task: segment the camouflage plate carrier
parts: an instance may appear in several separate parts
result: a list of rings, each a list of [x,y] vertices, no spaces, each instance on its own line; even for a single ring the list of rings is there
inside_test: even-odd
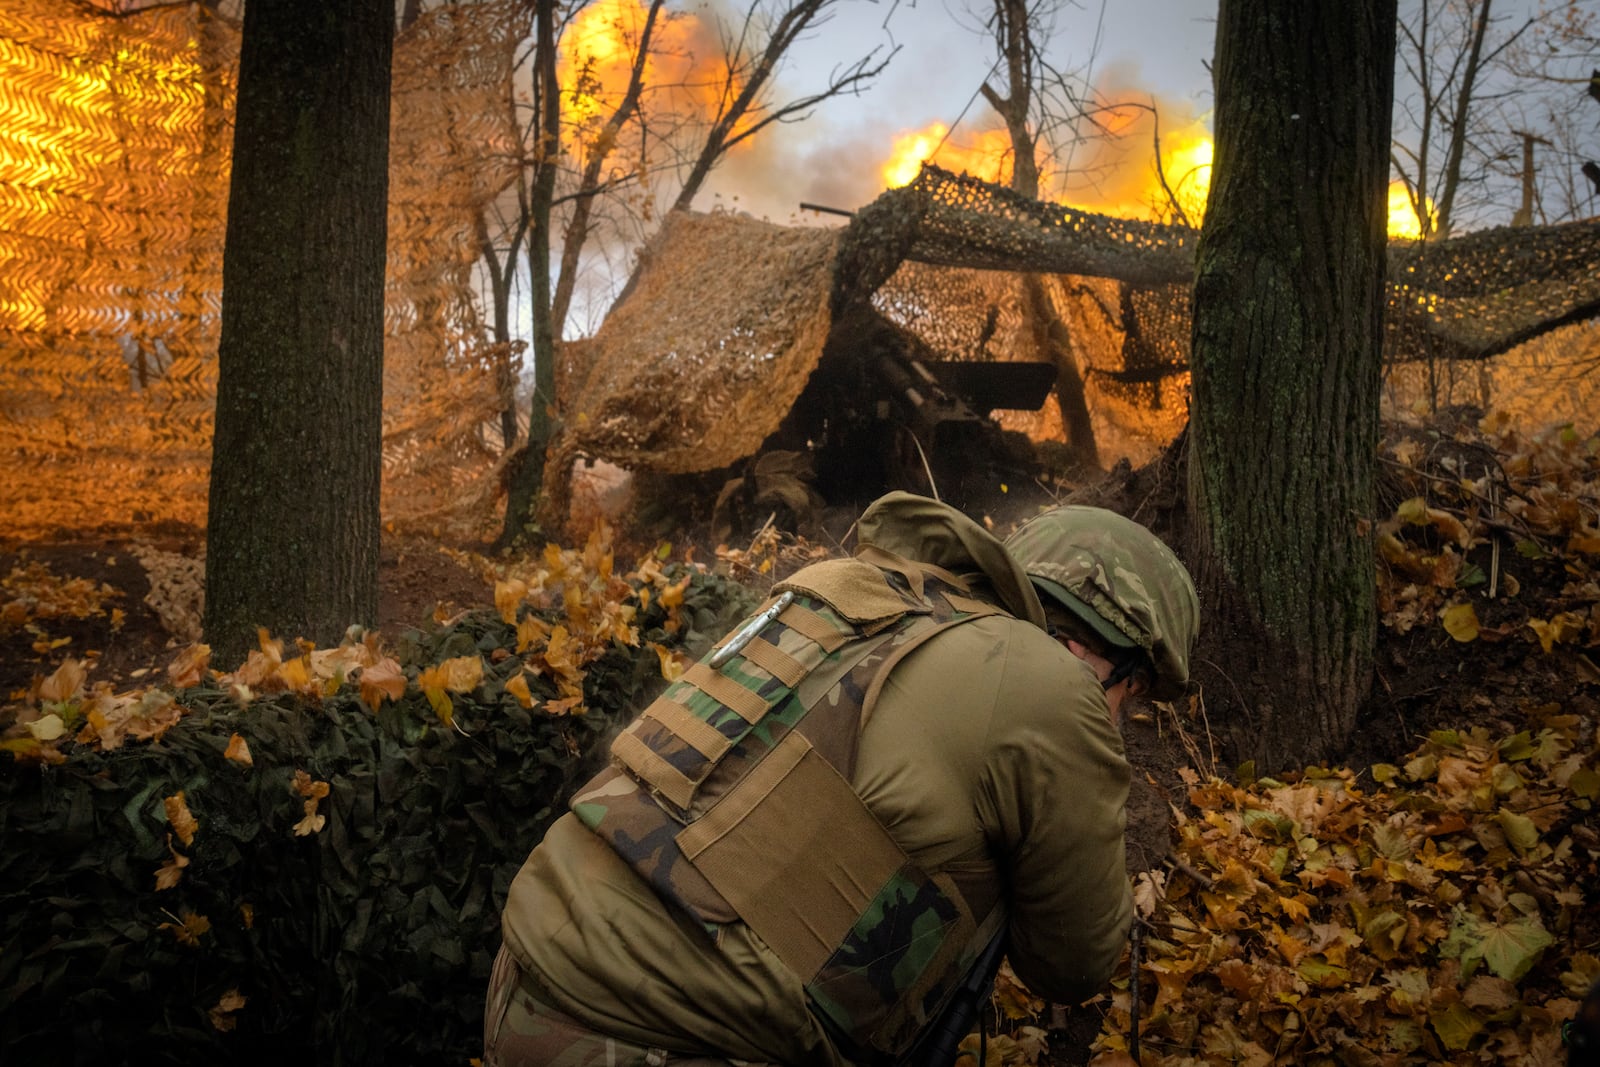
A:
[[[890,1062],[935,1017],[967,968],[1004,921],[1004,909],[945,876],[920,870],[850,787],[859,735],[892,668],[912,650],[943,630],[1000,610],[974,597],[964,581],[936,567],[914,563],[869,546],[852,559],[814,564],[774,588],[775,597],[667,690],[612,743],[612,764],[577,793],[571,809],[670,901],[697,919],[714,938],[720,923],[745,922],[803,982],[812,1005],[846,1053],[859,1062]]]

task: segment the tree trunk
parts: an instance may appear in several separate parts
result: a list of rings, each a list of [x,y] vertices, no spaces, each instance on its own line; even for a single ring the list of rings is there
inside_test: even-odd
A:
[[[1097,442],[1087,403],[1085,383],[1073,351],[1069,330],[1044,284],[1043,276],[1030,274],[1022,276],[1024,319],[1029,325],[1037,355],[1054,365],[1056,372],[1054,388],[1073,469],[1071,473],[1077,477],[1094,475],[1102,471]]]
[[[1482,48],[1490,21],[1491,0],[1481,0],[1473,28],[1469,52],[1458,93],[1443,177],[1443,187],[1437,208],[1437,222],[1423,231],[1430,236],[1448,237],[1453,230],[1453,205],[1460,182],[1465,146],[1470,136],[1468,125],[1476,80],[1481,70]]]
[[[525,220],[519,217],[503,263],[490,235],[484,211],[480,211],[476,220],[480,254],[490,275],[490,292],[492,303],[494,340],[493,363],[497,392],[501,402],[500,419],[503,452],[509,452],[517,446],[518,429],[515,408],[515,352],[510,324],[512,288],[516,262],[521,244],[528,230]]]
[[[1007,93],[1003,96],[985,81],[979,90],[1005,124],[1012,149],[1011,189],[1031,200],[1038,200],[1040,174],[1037,159],[1037,134],[1029,127],[1037,61],[1031,36],[1031,12],[1023,0],[996,0],[991,27],[1007,71]],[[1086,474],[1100,470],[1097,444],[1088,407],[1083,377],[1072,351],[1069,332],[1040,275],[1023,275],[1022,310],[1037,357],[1051,362],[1057,371],[1054,389],[1075,474]]]
[[[509,471],[507,508],[498,544],[503,548],[523,539],[537,508],[544,481],[546,451],[555,431],[555,347],[560,331],[552,316],[552,301],[550,224],[558,159],[561,153],[559,87],[556,67],[555,0],[538,0],[535,13],[535,52],[534,77],[539,124],[529,216],[528,249],[534,376],[526,444]]]
[[[224,292],[207,534],[205,631],[220,664],[233,667],[253,641],[256,628],[332,644],[351,623],[372,624],[377,609],[382,375],[390,76],[395,14],[392,0],[281,0],[247,5],[244,20],[223,275]]]
[[[1329,757],[1346,744],[1370,680],[1375,628],[1373,548],[1366,523],[1373,513],[1384,286],[1385,202],[1396,21],[1395,0],[1312,0],[1288,5],[1222,0],[1216,36],[1216,174],[1197,251],[1192,354],[1193,386],[1188,487],[1199,581],[1224,656],[1216,668],[1227,677],[1205,687],[1213,707],[1229,698],[1230,680],[1249,703],[1227,717],[1236,752],[1269,768]]]
[[[563,236],[561,261],[553,296],[551,318],[557,330],[564,331],[576,283],[580,257],[588,239],[595,198],[600,188],[602,168],[618,143],[621,133],[635,114],[645,85],[644,78],[652,52],[652,38],[665,0],[651,0],[635,51],[627,87],[619,103],[588,147],[584,168],[573,202],[571,218]]]

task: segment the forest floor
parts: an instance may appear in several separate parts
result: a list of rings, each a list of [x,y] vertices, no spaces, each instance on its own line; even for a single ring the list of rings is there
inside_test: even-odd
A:
[[[1500,438],[1492,447],[1451,426],[1390,427],[1379,510],[1396,515],[1380,525],[1380,612],[1374,683],[1356,739],[1337,765],[1360,771],[1375,764],[1400,763],[1434,731],[1485,727],[1504,737],[1526,727],[1520,718],[1531,709],[1561,708],[1592,726],[1600,716],[1600,674],[1593,665],[1598,595],[1586,565],[1600,547],[1561,539],[1529,505],[1510,521],[1475,509],[1472,496],[1430,491],[1439,480],[1463,482],[1461,459],[1468,452],[1487,454],[1507,472],[1501,487],[1557,514],[1558,449]],[[203,530],[168,526],[141,535],[63,536],[44,542],[0,542],[0,609],[20,601],[47,567],[62,605],[47,619],[0,618],[0,694],[25,689],[66,655],[90,659],[90,680],[110,682],[116,690],[156,682],[177,651],[198,635],[197,598]],[[1233,776],[1203,714],[1163,708],[1136,707],[1125,734],[1135,774],[1129,809],[1130,869],[1155,870],[1172,858],[1174,813],[1188,807],[1194,777]],[[493,590],[459,558],[460,552],[487,553],[487,546],[390,535],[382,544],[378,627],[387,638],[466,608],[493,604]],[[721,563],[760,589],[782,572],[829,553],[845,536],[854,514],[834,510],[823,517],[821,538],[810,542],[768,534],[764,547],[718,553],[704,529],[676,530],[677,552],[692,544],[701,562]],[[1159,462],[1135,472],[1122,467],[1062,498],[1113,507],[1170,536],[1182,518],[1180,482]],[[1566,459],[1566,493],[1580,503],[1576,538],[1593,525],[1592,456]],[[1048,498],[1014,493],[988,516],[1000,534]],[[1482,522],[1512,525],[1516,551],[1494,549]],[[1581,946],[1600,943],[1600,917],[1591,910],[1572,935]],[[1521,464],[1542,478],[1543,495],[1511,477]],[[1080,1062],[1089,1032],[1065,1042],[1077,1050],[1046,1062]],[[1499,597],[1484,597],[1471,569],[1491,577]],[[1228,648],[1203,642],[1199,655],[1226,662]],[[1460,626],[1462,603],[1473,604],[1470,637]],[[642,554],[654,546],[636,538],[631,547]],[[617,555],[631,549],[624,528]]]

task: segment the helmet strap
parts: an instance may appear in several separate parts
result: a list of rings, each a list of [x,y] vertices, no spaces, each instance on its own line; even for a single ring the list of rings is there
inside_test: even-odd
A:
[[[1111,672],[1102,684],[1103,691],[1108,691],[1116,685],[1134,674],[1138,668],[1140,663],[1139,657],[1131,655],[1123,658],[1114,665]]]

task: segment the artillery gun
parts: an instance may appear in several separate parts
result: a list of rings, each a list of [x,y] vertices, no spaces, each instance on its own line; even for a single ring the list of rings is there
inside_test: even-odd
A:
[[[940,497],[960,508],[977,508],[1000,492],[1000,484],[1032,480],[1037,466],[1032,443],[1023,435],[1006,431],[990,416],[997,410],[1039,410],[1057,379],[1055,367],[1042,361],[982,361],[941,359],[914,335],[867,311],[835,331],[811,379],[772,440],[774,446],[809,452],[814,458],[817,490],[832,504],[859,504],[891,488]]]

